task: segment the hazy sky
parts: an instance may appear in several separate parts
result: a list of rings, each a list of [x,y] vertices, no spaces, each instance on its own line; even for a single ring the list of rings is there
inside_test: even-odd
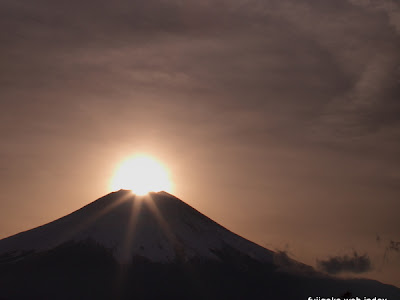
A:
[[[400,217],[400,3],[395,0],[229,0],[197,1],[163,0],[129,1],[0,0],[0,238],[46,223],[73,211],[107,193],[114,170],[121,161],[138,152],[154,156],[168,168],[174,182],[174,194],[229,229],[272,250],[284,250],[293,258],[318,267],[336,263],[344,265],[353,258],[370,260],[371,268],[353,270],[363,275],[400,286]]]

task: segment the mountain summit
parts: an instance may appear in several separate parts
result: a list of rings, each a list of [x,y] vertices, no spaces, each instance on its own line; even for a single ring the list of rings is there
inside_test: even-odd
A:
[[[276,300],[303,299],[310,297],[339,297],[349,291],[355,296],[381,297],[393,300],[400,299],[400,290],[376,281],[360,279],[346,280],[330,277],[317,272],[310,267],[290,259],[286,256],[266,249],[231,232],[172,195],[165,192],[151,193],[145,196],[138,196],[127,190],[120,190],[103,197],[66,216],[45,225],[0,240],[0,299],[163,299],[272,299]]]

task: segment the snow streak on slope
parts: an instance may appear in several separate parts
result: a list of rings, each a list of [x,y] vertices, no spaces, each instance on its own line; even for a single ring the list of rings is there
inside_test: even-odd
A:
[[[137,196],[126,190],[119,191],[109,194],[66,216],[50,223],[36,228],[7,238],[0,241],[0,254],[11,253],[16,256],[26,251],[33,250],[37,252],[50,249],[71,241],[76,242],[90,241],[110,249],[120,263],[129,262],[133,257],[138,256],[146,258],[154,262],[172,262],[178,259],[188,260],[195,259],[202,260],[209,259],[218,260],[219,258],[217,254],[228,250],[243,255],[248,256],[260,262],[273,262],[273,252],[263,248],[231,232],[197,211],[179,199],[165,192],[153,193],[147,196]]]

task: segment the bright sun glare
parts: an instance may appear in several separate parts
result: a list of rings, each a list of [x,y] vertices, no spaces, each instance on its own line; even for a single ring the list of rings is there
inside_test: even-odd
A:
[[[157,192],[162,191],[171,192],[172,186],[167,170],[157,161],[150,157],[142,155],[136,156],[123,161],[117,169],[111,183],[111,190],[113,191],[121,189],[127,189],[131,190],[138,195],[144,195],[150,192]]]

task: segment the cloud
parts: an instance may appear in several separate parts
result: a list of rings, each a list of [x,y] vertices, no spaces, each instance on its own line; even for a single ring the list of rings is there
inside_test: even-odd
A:
[[[372,270],[372,265],[369,256],[366,254],[362,255],[358,255],[356,251],[352,255],[336,256],[330,258],[326,260],[317,260],[317,268],[330,274],[349,273],[363,273]]]
[[[310,0],[258,1],[229,1],[185,2],[152,0],[141,3],[118,0],[112,3],[105,1],[56,1],[42,0],[33,5],[27,1],[17,2],[7,1],[3,4],[2,33],[2,56],[11,58],[4,61],[2,70],[4,81],[3,92],[12,89],[36,95],[52,89],[55,95],[45,95],[40,99],[71,93],[70,99],[102,98],[107,96],[115,102],[121,99],[139,99],[125,93],[156,93],[168,96],[161,102],[173,102],[179,106],[185,105],[181,99],[196,98],[195,101],[219,111],[226,111],[227,107],[232,109],[262,112],[260,119],[265,120],[260,133],[265,136],[269,128],[273,128],[273,134],[282,139],[292,139],[299,134],[305,136],[317,131],[321,132],[318,138],[329,136],[325,133],[350,132],[349,128],[364,132],[394,120],[400,109],[395,100],[399,94],[395,89],[395,66],[399,63],[398,44],[385,19],[342,0],[319,3]],[[243,124],[232,122],[235,132]]]
[[[349,2],[358,5],[365,7],[365,8],[384,12],[388,15],[390,22],[396,29],[400,34],[400,4],[394,0],[381,0],[377,1],[373,0],[349,0]]]
[[[75,136],[78,127],[85,140],[88,136],[99,141],[118,135],[132,134],[130,128],[142,122],[133,123],[130,113],[134,111],[137,117],[146,120],[157,114],[156,120],[137,131],[146,135],[153,132],[168,139],[180,136],[188,138],[189,127],[192,139],[204,144],[223,140],[225,145],[239,144],[262,153],[271,148],[311,148],[309,154],[318,147],[365,154],[367,149],[377,157],[388,157],[387,152],[397,153],[399,142],[400,87],[398,83],[400,59],[400,38],[390,24],[387,15],[341,0],[333,2],[304,0],[230,1],[168,1],[150,0],[142,3],[122,0],[110,1],[59,1],[39,0],[34,5],[29,1],[2,1],[0,29],[2,67],[0,71],[0,101],[8,107],[0,112],[0,131],[12,141],[24,135],[27,127],[46,136]],[[107,122],[116,127],[109,131]],[[93,128],[102,128],[93,135]]]

